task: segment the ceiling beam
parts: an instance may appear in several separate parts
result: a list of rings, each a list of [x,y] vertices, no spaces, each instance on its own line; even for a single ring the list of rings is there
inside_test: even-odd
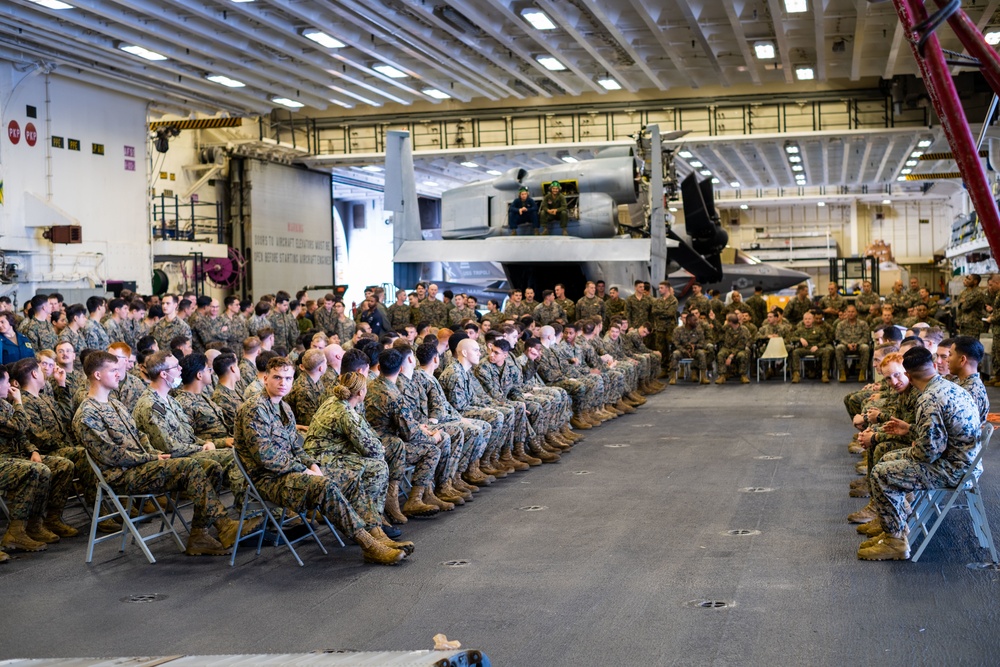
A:
[[[867,168],[869,159],[875,140],[870,140],[865,143],[864,153],[862,154],[861,163],[859,167],[857,177],[855,180],[855,184],[860,185],[864,179],[864,173]],[[840,185],[844,185],[847,183],[843,183]]]
[[[885,69],[883,74],[883,78],[890,81],[895,75],[897,61],[902,44],[904,35],[904,31],[901,22],[897,21],[895,27],[893,36],[890,47],[890,51],[886,61]]]
[[[790,46],[785,32],[782,14],[782,9],[780,0],[767,0],[767,4],[771,18],[772,25],[786,83],[790,84],[793,83],[793,77],[792,66],[790,56]]]
[[[678,74],[693,88],[699,88],[697,81],[685,65],[681,56],[668,39],[664,28],[659,25],[658,18],[653,17],[650,10],[644,6],[642,0],[627,0],[635,12],[643,21],[652,35],[657,41],[670,60]]]
[[[754,84],[760,85],[761,81],[760,75],[755,58],[748,40],[743,29],[740,13],[743,6],[737,7],[734,2],[722,2],[733,32],[734,39],[740,50],[743,56],[746,68]]]
[[[702,50],[708,59],[711,66],[718,76],[722,86],[728,87],[730,83],[719,62],[714,51],[709,43],[705,34],[696,17],[688,0],[674,0],[678,9],[684,17],[695,40],[700,45]]]
[[[829,141],[823,140],[819,141],[822,158],[822,177],[821,181],[825,185],[829,183]]]
[[[852,45],[852,53],[850,81],[858,81],[861,77],[861,61],[866,37],[865,33],[867,25],[869,4],[868,0],[855,0],[856,18],[854,37]]]
[[[610,35],[613,40],[632,58],[636,65],[655,86],[662,91],[667,89],[654,71],[650,68],[643,57],[632,47],[631,42],[617,27],[617,22],[609,17],[599,5],[593,0],[580,0]],[[610,3],[613,8],[615,3]]]
[[[569,20],[568,15],[573,8],[567,4],[554,5],[548,0],[537,0],[536,5],[545,12],[585,50],[597,61],[600,66],[626,90],[633,93],[638,91],[637,87],[630,81],[592,45],[588,39],[577,29],[575,24]],[[579,19],[578,13],[575,18]]]
[[[823,82],[827,81],[826,66],[826,39],[825,26],[826,8],[827,0],[813,0],[812,3],[814,23],[816,63],[815,62],[816,76],[816,81]]]
[[[887,146],[875,176],[874,182],[878,183],[881,182],[884,170],[892,154],[896,147],[896,137],[889,137],[889,145]]]

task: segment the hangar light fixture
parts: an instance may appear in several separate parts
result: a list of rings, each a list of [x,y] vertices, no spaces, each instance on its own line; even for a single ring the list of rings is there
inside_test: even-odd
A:
[[[915,158],[919,158],[923,155],[923,151],[915,151],[910,154],[910,157]]]
[[[480,166],[476,163],[472,161],[465,161],[460,163],[462,167],[472,168],[476,168]]]
[[[384,64],[377,64],[379,65],[374,65],[372,69],[390,78],[406,78],[407,74],[392,65]]]
[[[712,174],[713,173],[709,170],[705,169],[706,170],[701,170],[699,173],[704,176],[711,176]]]
[[[889,205],[891,204],[891,200],[889,199],[883,199],[881,203],[884,205]]]
[[[803,160],[802,159],[799,155],[789,155],[788,159],[790,163],[799,163]]]
[[[823,201],[816,202],[818,207],[825,207],[826,205],[827,204]]]
[[[57,10],[72,9],[75,7],[59,0],[29,0],[33,3],[49,9]]]
[[[785,149],[786,153],[790,154],[798,154],[800,151],[798,146],[794,144],[786,144]]]
[[[807,11],[807,0],[785,0],[785,8],[788,13],[801,13]]]
[[[927,148],[931,146],[933,142],[933,140],[929,139],[925,139],[920,141],[919,141],[917,145],[920,148]]]
[[[730,182],[730,186],[737,189],[741,187],[741,185],[739,182],[733,181],[734,182]]]
[[[576,163],[579,161],[576,157],[568,155],[566,155],[559,158],[564,162],[570,164]]]
[[[813,80],[815,77],[814,73],[814,69],[810,67],[799,67],[795,69],[796,78],[799,80]]]
[[[442,100],[446,99],[450,99],[451,96],[446,93],[435,88],[428,88],[421,91],[426,95],[434,99]]]
[[[555,23],[542,10],[535,8],[526,8],[521,11],[521,16],[537,30],[552,30],[556,28]]]
[[[123,51],[141,58],[152,61],[160,61],[167,60],[167,57],[163,55],[136,45],[120,44],[119,43],[118,48]]]
[[[776,54],[774,43],[767,41],[762,41],[754,43],[754,49],[756,57],[761,60],[770,59],[774,59]]]
[[[722,182],[717,178],[712,177],[711,182],[713,184],[719,184]]]
[[[567,67],[556,58],[551,56],[537,56],[536,58],[537,62],[550,71],[565,71]]]
[[[422,181],[422,185],[429,187],[436,187],[440,184],[435,181],[431,180],[424,180],[426,181]]]
[[[623,87],[614,78],[606,77],[607,78],[598,79],[597,83],[607,90],[611,91],[615,90],[619,90]]]
[[[741,210],[748,210],[749,208],[750,207],[746,204],[741,204],[740,207]]]
[[[288,98],[282,97],[276,97],[271,99],[272,102],[279,104],[288,108],[295,109],[301,108],[305,106],[303,103]]]
[[[223,75],[214,74],[210,74],[205,77],[208,80],[221,85],[232,88],[238,88],[245,87],[245,84],[242,82]]]
[[[705,165],[701,162],[696,160],[690,162],[691,166],[695,168],[700,168],[704,166]]]
[[[1000,31],[993,30],[985,33],[985,40],[987,44],[994,45],[1000,44]]]
[[[685,159],[689,159],[693,157],[693,154],[689,151],[681,151],[677,154],[682,158]]]
[[[791,166],[792,171],[799,172],[803,171],[803,166],[798,164],[796,164]]]
[[[486,171],[486,173],[493,176],[498,176],[502,175],[502,172],[498,170],[492,169]]]
[[[327,49],[335,49],[344,48],[346,45],[342,42],[332,37],[326,33],[317,29],[312,28],[308,28],[301,31],[302,36],[314,42]]]
[[[909,160],[905,162],[905,166],[910,167],[916,166],[919,162],[916,160]]]
[[[231,0],[231,2],[239,4],[242,3],[246,3],[253,2],[256,0]]]
[[[383,168],[376,165],[368,165],[361,167],[361,170],[368,172],[375,173],[382,172]]]
[[[912,170],[908,168],[900,170],[902,171],[899,173],[904,175],[912,173]]]

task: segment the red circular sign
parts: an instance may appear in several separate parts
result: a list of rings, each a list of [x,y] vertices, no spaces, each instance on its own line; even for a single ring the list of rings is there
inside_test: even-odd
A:
[[[36,127],[30,122],[25,125],[24,134],[26,142],[29,146],[35,146],[38,137]]]
[[[9,140],[14,144],[19,143],[21,136],[21,131],[19,125],[15,120],[11,120],[7,128]]]

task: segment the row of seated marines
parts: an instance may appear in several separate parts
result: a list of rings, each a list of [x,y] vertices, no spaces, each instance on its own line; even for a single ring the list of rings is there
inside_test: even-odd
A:
[[[857,557],[863,560],[904,560],[910,558],[908,523],[917,491],[957,486],[979,454],[981,430],[989,411],[989,399],[978,369],[984,357],[984,347],[976,337],[962,335],[941,340],[911,335],[901,340],[898,328],[889,328],[876,342],[873,361],[881,379],[845,396],[845,404],[856,432],[848,446],[849,452],[862,458],[851,463],[859,477],[850,483],[849,496],[870,499],[863,508],[848,515],[848,519],[866,539],[858,546]],[[983,469],[980,462],[972,473],[978,478]]]
[[[507,324],[480,339],[475,328],[437,330],[416,344],[393,333],[360,336],[346,351],[337,344],[304,351],[294,359],[261,348],[257,337],[245,339],[242,359],[226,347],[207,354],[157,349],[154,340],[138,361],[126,342],[80,352],[81,368],[40,365],[43,354],[0,367],[0,489],[10,516],[1,547],[33,553],[80,532],[62,519],[68,499],[76,494],[93,507],[98,486],[88,455],[115,493],[183,497],[194,504],[185,553],[192,556],[228,554],[237,540],[260,527],[260,517],[238,524],[248,480],[269,501],[297,512],[318,510],[361,548],[365,562],[394,565],[413,553],[414,544],[401,538],[401,525],[414,518],[430,518],[474,500],[484,486],[533,466],[557,462],[587,431],[635,410],[662,389],[659,353],[626,353],[615,323],[603,337],[600,317],[581,326],[586,332],[568,346],[562,325],[521,327]],[[105,533],[122,530],[121,521],[105,520],[97,527]],[[231,490],[234,504],[227,508],[219,498]],[[406,494],[400,489],[407,475],[412,486]],[[69,377],[83,378],[75,388]]]

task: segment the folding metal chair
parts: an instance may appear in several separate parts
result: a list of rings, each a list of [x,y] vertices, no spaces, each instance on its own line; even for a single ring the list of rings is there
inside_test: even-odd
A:
[[[310,510],[291,512],[287,509],[264,499],[255,486],[237,452],[234,449],[234,460],[247,485],[240,511],[238,522],[237,535],[242,533],[243,525],[249,512],[262,512],[264,520],[259,528],[238,540],[233,546],[230,562],[231,567],[235,565],[235,561],[240,541],[257,536],[258,541],[256,554],[260,555],[265,537],[268,533],[268,525],[273,526],[274,542],[275,547],[286,545],[300,567],[305,565],[293,545],[310,538],[314,540],[324,555],[328,553],[307,515]],[[304,534],[294,539],[289,539],[286,532],[290,524],[297,516],[308,531]],[[323,514],[317,511],[342,548],[344,543],[335,528]]]
[[[154,493],[124,494],[116,492],[106,481],[101,470],[87,452],[87,459],[97,479],[97,490],[89,534],[86,558],[86,563],[92,562],[94,545],[121,536],[120,552],[124,552],[129,536],[137,543],[150,564],[157,562],[146,544],[161,537],[171,536],[182,552],[186,547],[173,526],[173,518],[179,517],[173,497],[167,494],[168,508],[173,516],[169,516],[159,504]],[[98,524],[108,519],[117,518],[122,521],[123,529],[97,538]],[[159,518],[161,522],[156,533],[144,536],[139,532],[137,524]],[[148,513],[142,511],[146,500],[150,501],[156,511]],[[105,501],[113,505],[113,511],[102,514]],[[135,517],[131,516],[131,510],[136,507],[138,511]]]
[[[994,565],[1000,563],[986,513],[982,494],[974,471],[982,459],[994,430],[993,424],[985,423],[982,428],[979,440],[980,444],[979,452],[958,484],[954,487],[946,487],[916,492],[908,522],[911,549],[917,547],[911,558],[914,563],[918,560],[934,536],[946,516],[964,492],[974,531],[981,547],[989,550]]]

